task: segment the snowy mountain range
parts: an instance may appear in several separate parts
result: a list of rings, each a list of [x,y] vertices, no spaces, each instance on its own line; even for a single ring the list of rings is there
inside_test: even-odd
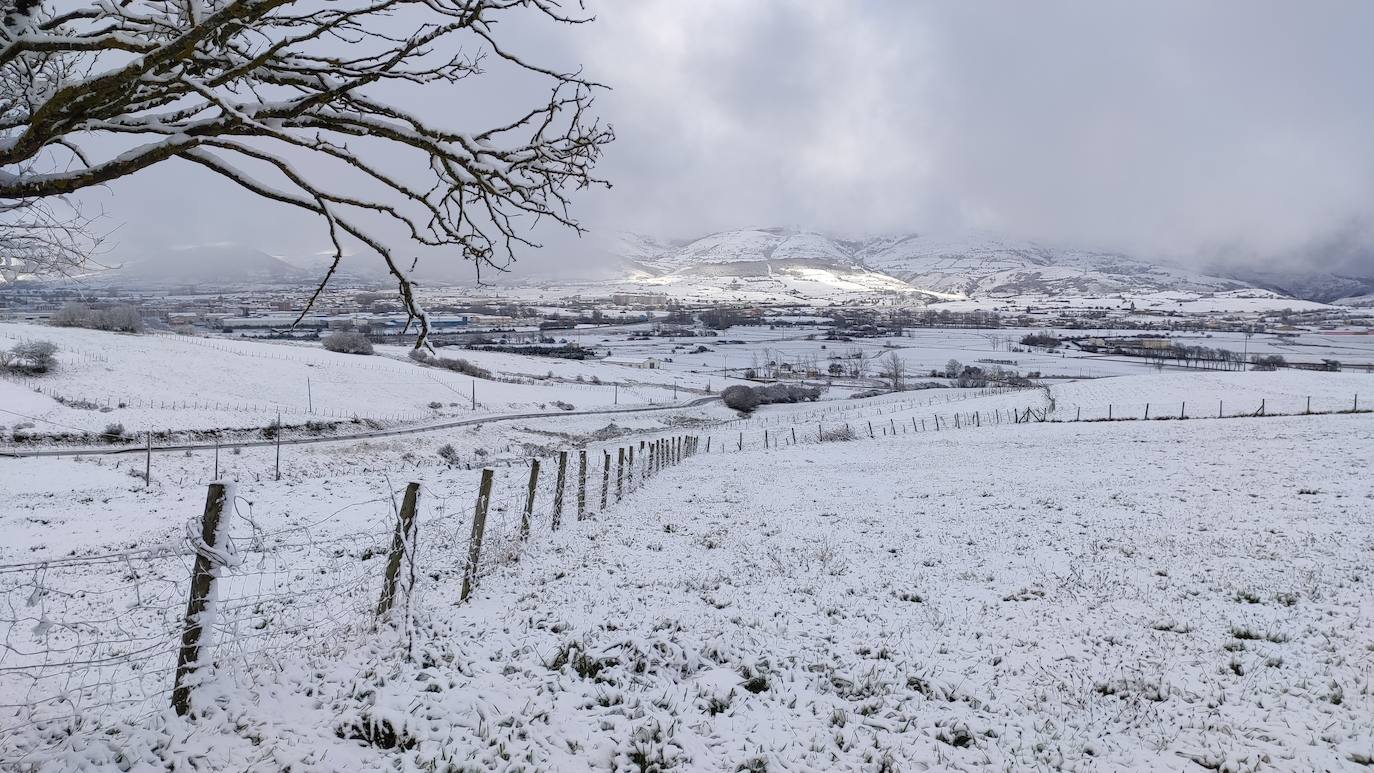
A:
[[[847,277],[866,276],[892,290],[904,289],[937,297],[1068,296],[1101,296],[1123,293],[1183,292],[1210,293],[1250,289],[1257,285],[1232,278],[1205,274],[1112,253],[1050,248],[1035,243],[986,237],[945,239],[916,234],[845,239],[814,232],[772,228],[732,230],[677,242],[630,234],[621,237],[617,250],[630,272],[630,279],[648,282],[688,281],[692,278],[773,276],[823,271]]]

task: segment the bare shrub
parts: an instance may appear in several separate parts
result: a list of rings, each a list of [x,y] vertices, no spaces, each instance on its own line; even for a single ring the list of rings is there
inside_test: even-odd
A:
[[[56,363],[57,346],[50,341],[28,341],[17,344],[8,351],[4,357],[0,357],[0,367],[6,369],[29,374],[40,374],[48,372]]]
[[[843,441],[852,441],[857,440],[857,435],[851,428],[846,426],[829,429],[822,429],[820,433],[820,439],[822,442]]]
[[[444,462],[451,466],[457,466],[459,463],[458,453],[452,444],[445,444],[438,449],[437,453]]]
[[[734,410],[745,412],[751,412],[762,403],[759,394],[751,387],[740,385],[735,385],[726,388],[721,393],[722,400],[726,406]]]
[[[122,304],[103,309],[95,309],[83,304],[72,302],[66,304],[48,320],[50,325],[62,327],[75,327],[118,332],[139,333],[144,330],[144,322],[140,311],[132,305]]]
[[[334,352],[367,355],[371,355],[374,351],[372,343],[364,334],[354,331],[341,331],[324,336],[321,340],[321,344],[326,350]]]

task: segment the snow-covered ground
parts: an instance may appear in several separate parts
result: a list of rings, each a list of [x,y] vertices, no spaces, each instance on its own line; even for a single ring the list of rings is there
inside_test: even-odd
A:
[[[480,352],[439,350],[442,356],[463,358],[519,383],[470,377],[408,361],[403,347],[381,347],[377,356],[331,353],[314,344],[289,344],[170,335],[128,335],[69,328],[0,323],[0,347],[24,340],[47,340],[59,346],[57,369],[39,378],[0,378],[0,425],[33,424],[34,433],[97,432],[116,422],[129,432],[266,426],[280,415],[284,423],[362,419],[414,423],[495,413],[550,409],[558,401],[579,409],[664,405],[691,397],[683,390],[704,388],[711,377],[676,374],[679,389],[675,391],[673,374],[603,363],[578,364],[568,361]],[[716,376],[714,389],[726,383]]]
[[[1301,771],[1358,769],[1374,760],[1374,602],[1367,588],[1374,540],[1374,422],[1364,414],[1218,421],[1026,424],[739,453],[721,446],[651,480],[629,500],[554,534],[543,530],[518,562],[498,565],[469,604],[457,607],[448,534],[464,535],[468,472],[432,476],[421,522],[456,523],[422,532],[413,626],[394,633],[346,625],[329,646],[273,649],[273,666],[217,681],[218,707],[193,724],[162,713],[93,715],[107,732],[83,731],[49,769],[172,767],[249,770],[437,769],[684,770],[988,769]],[[337,502],[314,486],[296,489],[294,520],[311,522],[323,547]],[[287,508],[263,505],[263,492],[241,492],[271,540]],[[169,529],[162,514],[124,514],[128,538]],[[386,529],[351,515],[343,531]],[[370,506],[384,528],[389,504]],[[4,641],[15,644],[31,632],[10,630]]]

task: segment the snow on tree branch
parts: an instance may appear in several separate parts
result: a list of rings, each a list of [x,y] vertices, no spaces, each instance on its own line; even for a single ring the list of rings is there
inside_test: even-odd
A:
[[[0,266],[21,266],[9,245],[52,209],[44,203],[176,158],[196,164],[259,196],[319,216],[333,241],[333,264],[310,299],[312,303],[339,265],[349,241],[360,243],[385,261],[423,341],[429,327],[407,269],[419,249],[449,251],[481,268],[503,270],[528,239],[531,222],[546,218],[581,232],[570,211],[569,191],[604,183],[592,170],[613,133],[591,113],[595,82],[531,62],[499,42],[494,22],[513,12],[535,13],[559,23],[582,23],[556,0],[122,0],[0,0],[0,251]],[[486,58],[549,83],[548,98],[527,112],[483,129],[443,127],[378,93],[431,88],[482,76]],[[30,246],[21,263],[29,273],[72,264],[80,249],[41,251]],[[345,187],[323,168],[342,169],[365,184]],[[403,238],[390,239],[378,228],[398,225]],[[88,149],[114,146],[121,150],[96,158]]]

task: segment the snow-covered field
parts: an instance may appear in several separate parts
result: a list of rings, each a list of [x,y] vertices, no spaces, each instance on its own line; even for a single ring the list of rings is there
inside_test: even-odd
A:
[[[468,605],[457,606],[443,528],[420,553],[413,626],[395,633],[348,628],[334,647],[275,651],[273,667],[216,684],[220,703],[194,724],[156,712],[74,737],[50,769],[172,767],[249,770],[439,769],[684,770],[988,769],[1305,771],[1358,769],[1374,760],[1374,603],[1367,587],[1374,541],[1374,479],[1367,474],[1374,428],[1367,414],[1221,421],[1029,424],[737,453],[720,446],[656,477],[626,502],[554,534],[542,531],[520,561],[495,568]],[[157,514],[129,514],[128,535],[164,528]],[[441,523],[462,518],[425,510],[420,517]],[[272,508],[254,505],[266,528]],[[334,507],[320,502],[294,517]]]
[[[851,401],[839,387],[819,403],[767,406],[745,419],[716,403],[638,413],[510,419],[401,436],[297,446],[154,453],[147,483],[142,453],[0,460],[0,768],[313,770],[640,769],[726,770],[961,769],[1340,770],[1374,763],[1374,602],[1366,587],[1374,540],[1374,418],[1369,414],[1106,423],[1088,419],[1160,417],[1300,413],[1374,408],[1374,377],[1367,373],[1160,371],[1133,363],[1006,349],[1023,331],[915,331],[911,337],[824,343],[797,331],[736,328],[713,339],[611,341],[617,355],[661,358],[662,371],[476,351],[456,353],[519,383],[479,380],[479,415],[493,417],[563,400],[590,409],[619,407],[673,403],[673,389],[722,388],[722,370],[862,350],[870,357],[895,350],[914,370],[1013,357],[1019,370],[1100,367],[1115,375],[1028,389],[926,389]],[[309,377],[316,411],[385,411],[416,425],[474,414],[458,397],[430,410],[438,390],[469,388],[473,379],[415,365],[395,346],[362,358],[305,346],[4,325],[1,334],[52,339],[64,350],[41,395],[19,381],[0,381],[0,408],[66,426],[241,426],[265,423],[246,408],[74,408],[51,397],[92,400],[128,389],[168,402],[294,404],[295,382]],[[234,483],[234,558],[216,610],[215,678],[198,693],[208,715],[189,723],[166,710],[194,551],[186,542],[214,478]],[[408,480],[423,482],[413,586],[400,632],[371,626],[397,501]],[[710,449],[603,509],[598,498],[605,455],[646,442],[689,433]],[[550,531],[554,458],[588,449],[591,518]],[[456,605],[481,466],[496,468],[482,582],[473,602]],[[531,542],[515,540],[532,457],[543,460]],[[847,424],[859,440],[816,444],[817,433]],[[33,710],[58,724],[32,726]],[[1030,406],[1038,421],[1011,420]]]
[[[704,388],[709,377],[678,376],[679,391],[671,374],[601,363],[587,364],[484,352],[439,350],[443,357],[460,357],[521,383],[474,378],[410,362],[403,347],[381,347],[378,357],[327,352],[314,343],[300,345],[168,335],[126,335],[78,329],[0,323],[0,347],[22,340],[49,340],[59,347],[57,369],[41,378],[0,378],[0,425],[32,423],[34,432],[99,431],[116,422],[130,432],[266,426],[280,415],[287,424],[357,418],[413,423],[504,412],[542,410],[559,401],[580,409],[665,405],[690,397],[684,390]],[[716,377],[715,389],[725,382]]]

